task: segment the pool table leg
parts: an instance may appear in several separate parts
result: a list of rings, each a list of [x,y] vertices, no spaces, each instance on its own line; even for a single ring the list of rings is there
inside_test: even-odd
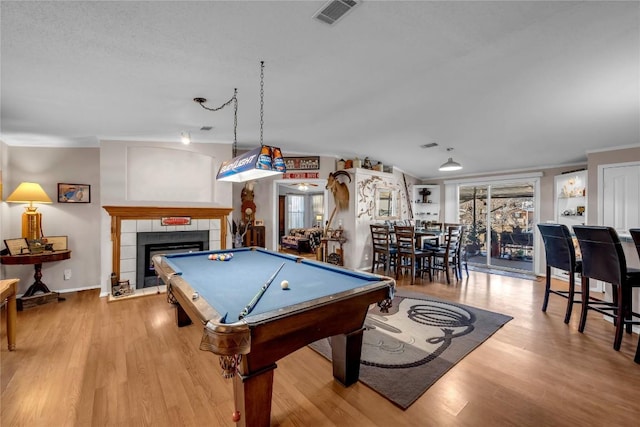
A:
[[[333,364],[333,374],[334,378],[344,385],[348,386],[358,381],[359,376],[360,362],[364,327],[351,333],[338,335],[331,337],[332,356]]]
[[[270,423],[274,370],[277,366],[274,364],[261,370],[248,375],[236,374],[233,379],[234,387],[234,395],[236,410],[240,412],[240,420],[236,423],[240,426],[261,427],[268,427]]]
[[[188,326],[192,323],[191,319],[179,303],[175,303],[176,311],[176,319],[178,327]]]

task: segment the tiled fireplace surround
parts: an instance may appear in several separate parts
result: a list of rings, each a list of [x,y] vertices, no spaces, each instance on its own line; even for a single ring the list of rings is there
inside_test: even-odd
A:
[[[136,249],[138,232],[165,232],[203,230],[209,230],[209,250],[226,248],[227,224],[227,218],[232,209],[228,208],[171,207],[125,206],[103,206],[111,218],[112,264],[112,270],[120,280],[129,280],[132,285],[136,283]],[[161,226],[161,219],[167,217],[189,217],[191,221],[190,225],[178,226]]]

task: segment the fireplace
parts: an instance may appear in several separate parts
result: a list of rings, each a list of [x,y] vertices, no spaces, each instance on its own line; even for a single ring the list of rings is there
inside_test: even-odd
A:
[[[209,250],[209,230],[201,230],[199,231],[150,232],[137,232],[136,278],[136,288],[148,287],[157,285],[157,279],[153,268],[152,257],[157,254],[166,253],[174,253]]]
[[[163,234],[177,232],[203,231],[208,233],[208,241],[204,236],[197,239],[190,238],[185,242],[203,241],[203,249],[214,250],[227,248],[228,222],[228,217],[233,209],[218,207],[168,207],[146,206],[103,206],[111,218],[111,224],[110,231],[112,244],[111,265],[102,269],[106,272],[103,290],[106,294],[110,293],[111,275],[115,274],[120,280],[127,280],[136,284],[136,288],[144,288],[144,274],[141,279],[138,275],[138,271],[144,271],[144,249],[141,256],[142,267],[138,265],[139,259],[137,243],[138,238],[137,233],[145,232],[157,232]],[[165,226],[161,219],[170,217],[187,217],[191,219],[191,223],[183,226]]]

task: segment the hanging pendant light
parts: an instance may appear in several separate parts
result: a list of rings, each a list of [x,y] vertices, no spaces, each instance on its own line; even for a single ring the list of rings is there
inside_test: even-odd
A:
[[[237,89],[235,89],[234,96],[228,102],[217,108],[209,108],[203,105],[207,100],[203,98],[195,98],[194,101],[198,103],[204,108],[211,111],[217,111],[232,103],[234,104],[234,126],[233,159],[223,162],[217,174],[216,179],[220,181],[235,182],[242,182],[264,178],[270,176],[281,174],[286,172],[286,168],[280,148],[266,145],[263,144],[264,106],[264,61],[261,61],[260,86],[260,146],[241,155],[237,155]]]
[[[462,169],[462,165],[460,163],[456,162],[451,158],[453,157],[449,157],[448,160],[439,167],[439,171],[454,171]],[[447,152],[453,151],[453,148],[447,148]]]

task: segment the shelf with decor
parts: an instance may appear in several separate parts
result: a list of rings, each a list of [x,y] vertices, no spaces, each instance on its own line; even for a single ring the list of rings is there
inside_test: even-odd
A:
[[[440,189],[439,185],[426,185],[413,185],[412,190],[412,204],[413,218],[415,221],[428,222],[440,222]]]
[[[587,185],[587,170],[582,170],[563,174],[555,177],[555,213],[557,222],[565,225],[571,229],[573,225],[581,225],[586,223],[587,217],[587,213],[586,209],[587,203],[586,193]]]
[[[587,197],[586,198],[587,186],[587,170],[575,171],[559,175],[554,178],[555,188],[555,201],[554,206],[556,223],[562,224],[566,225],[573,234],[573,226],[586,224],[587,219],[586,215]],[[568,281],[568,272],[553,268],[551,273],[557,278]],[[580,257],[579,245],[574,237],[574,245],[577,257]],[[579,274],[576,274],[575,280],[578,284],[580,280]]]

